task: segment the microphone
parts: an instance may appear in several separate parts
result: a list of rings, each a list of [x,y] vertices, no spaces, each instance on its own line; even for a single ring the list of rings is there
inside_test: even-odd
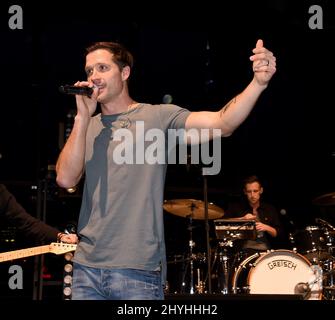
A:
[[[329,228],[333,230],[334,231],[335,231],[335,227],[331,225],[331,224],[324,220],[319,218],[316,218],[315,221],[317,223],[324,225]]]
[[[308,283],[300,282],[295,286],[294,291],[295,294],[302,294],[304,299],[308,299],[311,292],[311,291],[310,287]]]
[[[69,85],[59,86],[59,90],[61,93],[75,95],[82,95],[90,97],[94,91],[93,88],[87,86],[85,87],[73,86]]]

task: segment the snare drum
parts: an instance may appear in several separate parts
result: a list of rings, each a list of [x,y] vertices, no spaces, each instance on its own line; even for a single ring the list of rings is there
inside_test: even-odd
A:
[[[234,293],[267,294],[289,294],[304,293],[304,299],[319,300],[322,296],[322,269],[318,266],[313,265],[303,256],[290,250],[275,250],[267,253],[257,253],[245,259],[238,267],[233,277],[232,284]],[[307,288],[306,292],[298,291],[300,283],[307,284]]]

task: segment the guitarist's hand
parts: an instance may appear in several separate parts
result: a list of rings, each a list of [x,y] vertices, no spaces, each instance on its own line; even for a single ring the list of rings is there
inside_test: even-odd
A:
[[[59,233],[57,237],[59,241],[65,243],[74,244],[78,243],[78,238],[76,234],[69,234],[63,233]]]

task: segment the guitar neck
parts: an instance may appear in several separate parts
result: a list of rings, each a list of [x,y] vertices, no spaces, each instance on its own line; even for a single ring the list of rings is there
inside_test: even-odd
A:
[[[3,262],[18,259],[32,256],[37,255],[48,253],[50,252],[50,246],[48,245],[42,245],[44,246],[40,246],[31,248],[16,250],[8,252],[0,253],[0,262]]]

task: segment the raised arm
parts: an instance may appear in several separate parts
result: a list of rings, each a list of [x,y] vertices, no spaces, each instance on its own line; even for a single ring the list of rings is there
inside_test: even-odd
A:
[[[57,181],[58,185],[64,188],[71,188],[77,185],[81,178],[84,170],[86,135],[87,130],[91,117],[95,110],[97,103],[96,99],[98,90],[95,88],[91,98],[80,96],[76,96],[77,108],[77,115],[75,116],[74,125],[70,135],[63,149],[60,154],[56,164]],[[75,85],[82,86],[87,86],[89,82],[79,82]]]
[[[245,120],[253,108],[260,95],[267,86],[270,80],[276,71],[276,59],[273,54],[263,46],[263,40],[257,40],[256,47],[252,50],[253,54],[250,58],[253,67],[254,75],[253,79],[245,89],[231,100],[220,110],[216,112],[200,111],[202,112],[192,112],[186,120],[186,129],[196,128],[198,129],[207,128],[211,129],[212,128],[221,129],[222,135],[227,136],[231,135],[236,128]]]

